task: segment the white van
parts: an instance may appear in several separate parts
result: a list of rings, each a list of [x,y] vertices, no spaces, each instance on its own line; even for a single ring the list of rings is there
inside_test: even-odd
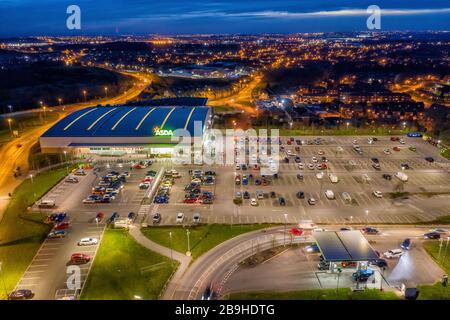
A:
[[[38,206],[40,208],[52,208],[56,206],[55,200],[45,199],[41,201]]]
[[[330,200],[334,200],[335,199],[335,195],[333,191],[328,189],[328,190],[325,191],[325,193],[326,197]]]
[[[329,173],[328,175],[331,182],[334,183],[338,183],[339,179],[338,178],[335,174]]]
[[[403,172],[398,172],[395,174],[395,178],[396,177],[400,180],[404,182],[408,181],[408,176]]]

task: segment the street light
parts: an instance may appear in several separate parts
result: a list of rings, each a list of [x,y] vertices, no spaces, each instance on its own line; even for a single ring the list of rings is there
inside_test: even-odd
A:
[[[8,107],[10,111],[11,114],[12,111],[13,106],[12,105],[8,105]]]
[[[87,92],[86,90],[83,90],[84,101],[86,102],[87,98],[86,96]]]
[[[66,164],[66,174],[68,174],[68,170],[67,159],[67,151],[65,150],[63,151]]]
[[[12,120],[13,119],[9,118],[7,120],[8,122],[11,135],[13,135],[12,128],[11,124]]]
[[[31,173],[30,176],[31,181],[32,191],[35,198],[36,196],[36,195],[34,191],[34,183],[33,176]]]
[[[172,265],[173,263],[173,256],[172,241],[172,232],[169,232],[170,244],[170,248],[171,260]]]
[[[187,246],[188,250],[186,254],[188,256],[192,255],[191,254],[190,247],[190,233],[189,229],[186,230],[187,240]]]
[[[108,87],[105,86],[104,88],[105,94],[106,99],[108,96]]]
[[[61,107],[62,102],[62,98],[58,98],[59,107],[60,105]]]

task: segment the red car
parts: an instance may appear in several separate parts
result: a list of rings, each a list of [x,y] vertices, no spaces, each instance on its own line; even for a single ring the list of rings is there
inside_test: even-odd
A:
[[[393,150],[396,151],[400,151],[400,148],[398,147],[393,147]]]
[[[141,169],[146,168],[140,164],[136,164],[132,167],[135,169]]]
[[[304,231],[303,229],[299,228],[291,228],[290,231],[291,234],[296,236],[300,236],[303,235]]]
[[[102,221],[105,215],[104,213],[101,212],[97,213],[97,214],[95,219],[100,222],[101,221]]]
[[[398,141],[401,140],[397,137],[391,137],[390,140],[393,141]]]
[[[342,262],[341,264],[343,268],[348,268],[357,267],[357,262],[351,261],[347,261],[349,262]]]
[[[91,259],[92,258],[88,255],[80,253],[75,253],[71,255],[71,263],[76,264],[83,264],[88,263]]]
[[[68,222],[63,222],[56,224],[54,228],[54,230],[61,230],[68,229],[70,225]]]
[[[198,199],[199,198],[186,198],[185,200],[184,198],[184,203],[192,204],[193,203],[197,203]]]
[[[287,143],[289,145],[293,144],[292,143],[291,140],[288,140]]]

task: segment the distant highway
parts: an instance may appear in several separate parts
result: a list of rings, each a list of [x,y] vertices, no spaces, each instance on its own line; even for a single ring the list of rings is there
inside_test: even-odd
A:
[[[137,73],[129,73],[123,72],[123,74],[134,77],[136,80],[132,88],[117,96],[106,99],[48,108],[49,112],[57,112],[58,116],[57,120],[45,124],[37,128],[28,131],[17,138],[3,145],[0,150],[0,222],[3,216],[3,213],[9,201],[8,193],[12,193],[15,188],[27,177],[27,173],[29,168],[28,163],[29,154],[32,147],[41,135],[58,121],[70,113],[76,110],[91,106],[98,103],[105,104],[119,104],[124,103],[138,96],[146,88],[148,79],[145,75]],[[19,165],[23,173],[21,179],[13,177],[13,172]]]
[[[254,89],[258,86],[262,79],[260,76],[256,76],[240,91],[228,97],[224,98],[209,100],[208,105],[211,106],[232,106],[245,111],[246,112],[254,115],[257,111],[255,107],[252,107],[242,103],[239,101],[252,101],[252,93]]]

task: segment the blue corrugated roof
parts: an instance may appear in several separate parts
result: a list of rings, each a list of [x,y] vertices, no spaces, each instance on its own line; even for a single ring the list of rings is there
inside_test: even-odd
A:
[[[165,107],[143,106],[102,106],[98,107],[91,107],[76,111],[61,120],[43,134],[43,137],[141,137],[154,136],[154,127],[167,130],[186,129],[194,136],[194,121],[201,121],[203,132],[208,111],[208,107]]]

